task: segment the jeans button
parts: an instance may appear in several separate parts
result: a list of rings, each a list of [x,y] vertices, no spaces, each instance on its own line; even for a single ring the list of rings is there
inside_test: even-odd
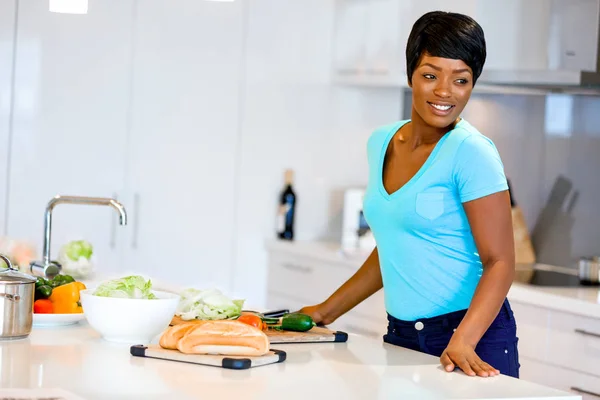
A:
[[[419,331],[422,331],[420,330],[424,329],[424,324],[420,321],[415,323],[415,329]]]

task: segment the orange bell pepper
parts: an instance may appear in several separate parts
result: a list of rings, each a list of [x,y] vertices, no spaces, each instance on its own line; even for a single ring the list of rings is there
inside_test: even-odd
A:
[[[83,312],[80,301],[80,291],[86,289],[86,286],[81,282],[76,281],[63,285],[57,287],[52,290],[52,294],[49,298],[53,305],[53,312],[56,314],[64,314],[81,313]]]

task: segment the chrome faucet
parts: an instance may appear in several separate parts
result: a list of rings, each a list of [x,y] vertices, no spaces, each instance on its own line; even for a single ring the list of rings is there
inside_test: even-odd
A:
[[[30,263],[30,270],[33,275],[41,276],[50,279],[59,274],[61,269],[60,264],[50,259],[51,236],[52,220],[52,212],[55,206],[59,204],[70,204],[93,205],[110,206],[114,208],[118,211],[120,225],[127,225],[127,215],[124,206],[114,199],[108,198],[87,197],[73,196],[63,196],[57,195],[48,202],[45,212],[45,221],[43,249],[43,261],[34,261]]]

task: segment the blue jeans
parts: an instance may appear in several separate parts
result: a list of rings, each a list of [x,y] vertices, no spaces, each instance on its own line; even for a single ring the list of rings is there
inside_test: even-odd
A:
[[[383,340],[388,343],[440,357],[447,346],[455,330],[459,325],[466,313],[466,309],[459,311],[430,318],[421,319],[414,321],[405,321],[399,320],[388,314],[388,331]],[[476,354],[483,360],[503,374],[517,378],[519,377],[518,340],[516,333],[516,323],[509,302],[505,300],[497,316],[479,342],[475,349]]]

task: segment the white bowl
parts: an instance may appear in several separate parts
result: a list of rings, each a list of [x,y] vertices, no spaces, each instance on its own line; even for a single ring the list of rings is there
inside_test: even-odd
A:
[[[105,340],[113,342],[133,344],[148,344],[168,327],[173,317],[180,299],[179,295],[167,292],[153,291],[157,299],[136,299],[101,297],[93,295],[94,289],[87,289],[80,292],[81,302],[84,314],[91,327],[101,334]]]

